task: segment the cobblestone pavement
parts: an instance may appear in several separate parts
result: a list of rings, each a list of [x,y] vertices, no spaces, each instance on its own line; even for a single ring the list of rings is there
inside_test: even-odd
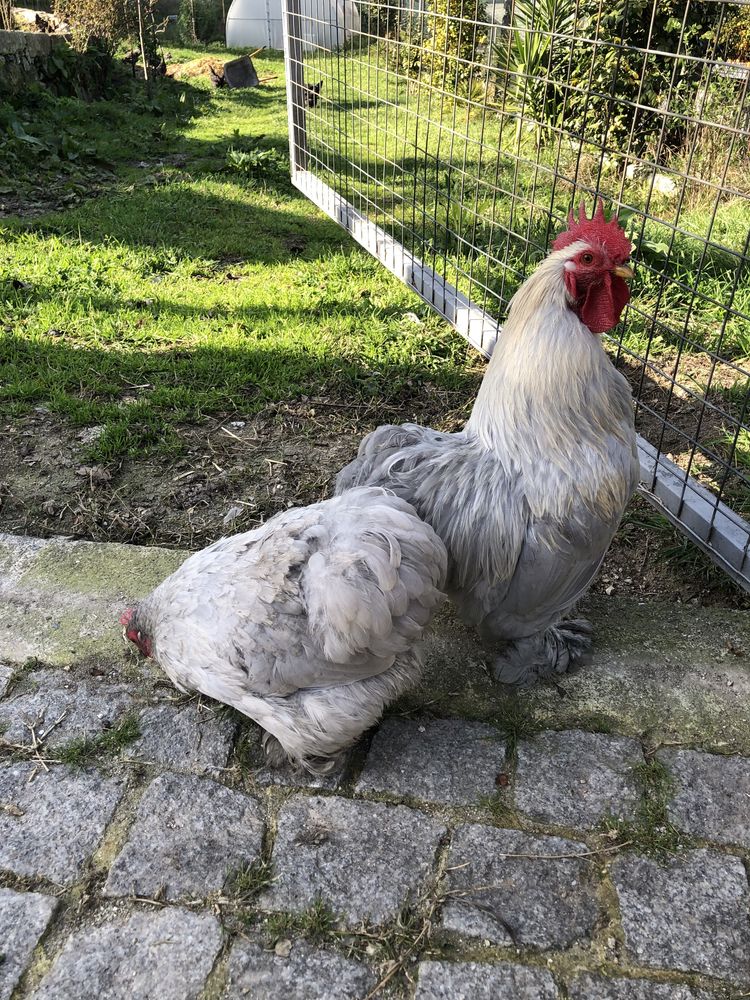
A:
[[[115,622],[125,600],[146,591],[177,564],[182,555],[80,543],[44,543],[0,537],[0,999],[39,998],[358,1000],[373,996],[442,1000],[733,1000],[750,996],[750,621],[743,614],[601,602],[589,610],[601,634],[593,663],[578,674],[532,692],[508,693],[490,681],[477,646],[447,617],[427,650],[427,674],[420,688],[353,751],[342,773],[320,779],[265,769],[256,726],[217,705],[181,697],[159,673],[124,647]]]

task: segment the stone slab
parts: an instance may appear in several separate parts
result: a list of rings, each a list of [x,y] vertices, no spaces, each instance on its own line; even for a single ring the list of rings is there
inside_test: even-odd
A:
[[[133,705],[133,694],[124,686],[85,680],[79,681],[60,671],[35,671],[24,679],[29,689],[10,697],[0,705],[0,731],[4,728],[3,739],[14,744],[31,745],[33,741],[29,725],[33,726],[37,740],[51,750],[75,739],[95,737],[115,725]]]
[[[401,806],[389,806],[379,803],[297,795],[287,801],[279,814],[277,835],[273,853],[274,883],[259,901],[263,909],[302,912],[321,898],[348,927],[367,919],[379,925],[394,918],[408,897],[418,895],[432,869],[437,848],[445,830],[442,825],[421,812]]]
[[[102,777],[98,772],[75,771],[55,765],[45,772],[34,763],[0,765],[0,803],[13,809],[0,809],[0,867],[22,876],[41,876],[63,885],[69,885],[77,879],[86,863],[97,847],[123,793],[123,785],[120,780]]]
[[[568,995],[571,1000],[711,1000],[710,995],[702,990],[696,990],[685,984],[657,983],[642,979],[608,979],[598,976],[582,975],[568,985]]]
[[[97,997],[105,1000],[197,1000],[222,944],[221,926],[214,916],[171,907],[155,912],[137,912],[125,921],[109,922],[73,934],[34,994],[34,1000],[70,1000],[75,997]]]
[[[2,698],[6,693],[9,687],[11,679],[13,675],[13,669],[10,665],[0,664],[0,698]]]
[[[209,706],[191,702],[180,706],[167,703],[154,705],[142,710],[139,716],[140,738],[124,749],[123,758],[129,761],[148,763],[201,774],[215,772],[226,766],[232,748],[237,725],[215,702]]]
[[[481,938],[500,945],[531,946],[541,948],[565,948],[590,936],[599,913],[592,870],[588,860],[574,857],[559,857],[587,852],[586,844],[557,837],[533,836],[520,831],[477,825],[461,826],[455,831],[447,865],[448,900],[443,908],[442,927],[472,938]]]
[[[626,819],[634,816],[639,797],[638,789],[632,769],[644,760],[640,744],[634,739],[572,730],[560,732],[542,732],[531,741],[519,743],[515,790],[515,802],[518,809],[538,821],[583,830],[594,828],[606,815]]]
[[[450,805],[475,805],[481,797],[496,793],[496,777],[504,769],[505,745],[494,727],[482,723],[451,719],[416,721],[391,718],[384,721],[375,735],[356,789],[357,792],[382,792]]]
[[[254,1000],[351,1000],[365,997],[377,982],[374,973],[364,965],[332,951],[316,948],[304,941],[293,941],[288,957],[282,957],[260,944],[240,939],[234,946],[229,959],[228,984],[222,1000],[245,1000],[251,996]]]
[[[559,995],[552,976],[545,970],[504,962],[490,964],[471,962],[443,962],[430,961],[420,963],[418,970],[418,981],[415,1000],[557,1000]]]
[[[650,598],[640,600],[616,597],[587,596],[578,611],[594,625],[593,662],[573,675],[560,675],[556,685],[543,685],[524,691],[518,705],[542,729],[589,729],[588,718],[604,716],[610,730],[637,738],[646,730],[651,740],[699,742],[705,746],[715,743],[750,755],[750,613],[721,607],[699,607],[660,603]],[[424,674],[421,683],[400,699],[402,707],[419,711],[429,701],[431,713],[486,720],[502,716],[508,701],[507,694],[486,674],[486,652],[446,604],[435,617],[424,645]],[[727,651],[730,646],[745,650],[744,658]],[[560,698],[560,687],[568,696]]]
[[[611,873],[619,899],[627,949],[634,961],[643,966],[704,973],[744,985],[750,982],[750,890],[744,867],[740,859],[708,850],[694,850],[674,858],[665,867],[643,856],[624,856],[612,864]]]
[[[81,658],[96,655],[116,660],[122,658],[124,647],[118,618],[126,604],[146,595],[181,563],[188,554],[170,550],[111,543],[103,544],[54,538],[46,540],[0,533],[0,659],[10,663],[22,663],[33,657],[51,665],[68,665]]]
[[[675,782],[675,794],[668,806],[668,818],[679,829],[689,834],[721,844],[750,848],[750,760],[746,758],[716,755],[692,750],[680,750],[666,749],[656,755],[669,770]]]
[[[48,924],[59,902],[53,897],[32,892],[22,893],[0,888],[0,964],[0,1000],[8,1000],[28,964],[33,950]]]
[[[260,856],[264,827],[262,809],[255,800],[206,778],[168,773],[160,776],[153,781],[142,797],[126,844],[114,862],[104,887],[104,894],[111,896],[135,895],[153,897],[162,892],[166,900],[200,897],[223,887],[229,875],[256,861]]]

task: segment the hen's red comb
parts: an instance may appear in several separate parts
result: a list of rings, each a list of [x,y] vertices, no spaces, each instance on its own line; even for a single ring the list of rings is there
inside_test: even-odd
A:
[[[126,609],[120,617],[118,622],[124,627],[128,627],[130,624],[134,614],[134,609]]]
[[[568,228],[558,235],[552,245],[553,250],[560,250],[579,240],[595,241],[605,248],[613,262],[622,263],[627,259],[633,249],[615,215],[608,223],[605,219],[603,202],[600,198],[592,219],[587,219],[584,201],[580,203],[578,221],[570,210]]]

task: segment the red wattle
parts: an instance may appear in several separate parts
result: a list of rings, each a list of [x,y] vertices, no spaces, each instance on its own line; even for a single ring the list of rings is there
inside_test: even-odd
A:
[[[579,295],[575,275],[571,272],[566,272],[565,277],[566,286],[571,296],[576,302],[573,308],[581,320],[592,333],[597,334],[609,331],[617,325],[623,310],[630,298],[630,291],[626,281],[608,272],[603,277],[602,282],[589,286],[581,302]]]

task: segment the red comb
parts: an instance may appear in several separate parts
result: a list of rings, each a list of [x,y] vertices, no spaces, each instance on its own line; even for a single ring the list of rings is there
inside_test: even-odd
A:
[[[126,609],[120,617],[118,622],[124,627],[129,626],[133,617],[134,611],[133,609]]]
[[[580,203],[578,220],[575,219],[572,208],[569,214],[568,228],[558,235],[552,245],[553,250],[560,250],[579,240],[594,241],[605,247],[611,259],[616,263],[625,262],[633,249],[615,215],[608,223],[605,219],[603,202],[600,198],[592,219],[587,219],[584,201]]]

